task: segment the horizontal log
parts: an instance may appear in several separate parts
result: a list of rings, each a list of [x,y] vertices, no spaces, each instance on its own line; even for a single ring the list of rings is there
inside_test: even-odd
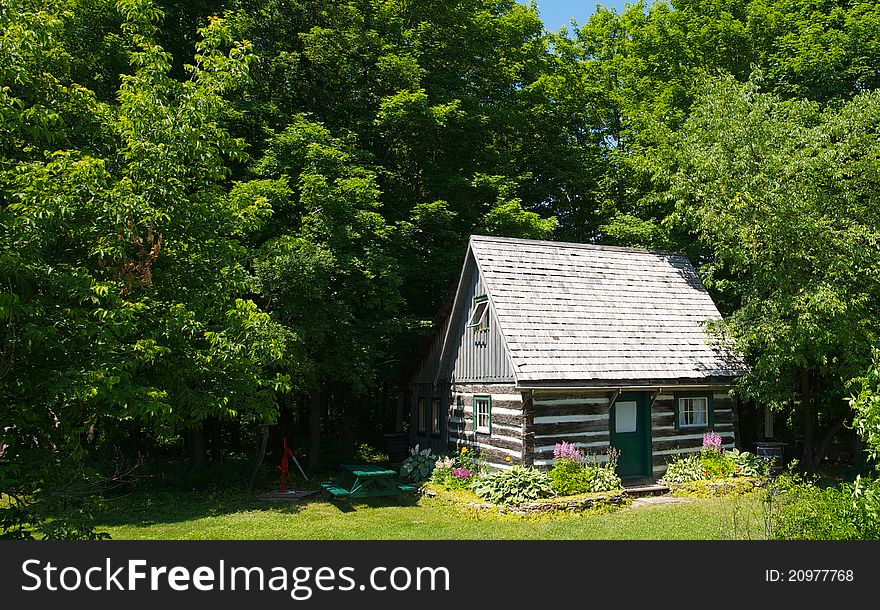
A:
[[[574,403],[557,405],[548,405],[537,403],[534,409],[534,413],[536,417],[540,416],[544,417],[589,414],[607,414],[609,410],[608,403],[600,405],[598,404]]]
[[[669,426],[674,425],[674,417],[673,413],[665,414],[652,413],[652,417],[651,419],[653,427],[662,426]]]
[[[523,417],[521,413],[517,412],[513,414],[509,411],[497,411],[493,408],[490,413],[491,419],[491,425],[497,424],[514,427],[522,430],[523,424]],[[468,429],[472,428],[473,424],[473,413],[469,411],[464,411],[461,416],[456,418],[461,420]]]
[[[522,401],[494,399],[491,400],[491,406],[493,409],[498,408],[521,411],[523,407]],[[471,396],[463,397],[459,400],[454,401],[454,408],[458,410],[466,410],[473,409],[473,401]]]
[[[532,430],[536,436],[565,436],[569,434],[575,434],[587,432],[594,432],[603,431],[607,432],[609,427],[607,418],[590,421],[572,421],[567,422],[534,424]]]
[[[478,440],[481,446],[485,446],[500,449],[506,449],[514,451],[521,455],[522,454],[523,444],[521,439],[517,439],[513,437],[497,435],[494,432],[488,436],[478,435]]]
[[[736,406],[736,399],[730,396],[725,393],[715,393],[713,400],[714,404],[717,409],[734,409]]]
[[[562,435],[534,435],[535,443],[544,445],[562,443],[563,441],[568,442],[590,442],[604,438],[608,438],[609,434],[607,430],[598,430],[600,431],[585,432]]]
[[[673,437],[671,438],[666,438],[652,443],[652,451],[655,453],[670,449],[689,448],[697,447],[698,448],[702,448],[702,437],[698,439],[679,438]]]
[[[512,424],[508,423],[501,423],[493,418],[492,424],[493,432],[497,429],[500,434],[512,436],[522,437],[524,433],[523,425],[521,420],[517,423]]]
[[[699,429],[695,430],[683,429],[676,429],[656,429],[652,430],[652,442],[658,442],[678,438],[699,441],[701,444],[707,430]],[[723,443],[733,439],[734,435],[732,425],[723,425],[712,429],[723,438]]]
[[[557,406],[569,404],[578,404],[605,405],[609,404],[609,397],[607,392],[599,395],[586,395],[582,394],[562,395],[536,395],[533,399],[535,403],[545,406]]]

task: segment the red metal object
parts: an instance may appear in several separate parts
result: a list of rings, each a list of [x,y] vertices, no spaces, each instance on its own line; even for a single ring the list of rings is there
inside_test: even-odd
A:
[[[288,461],[290,457],[295,459],[293,451],[289,449],[286,436],[283,440],[282,458],[280,464],[276,467],[276,471],[280,471],[281,475],[279,490],[282,492],[286,491],[286,487],[289,476],[289,470]]]

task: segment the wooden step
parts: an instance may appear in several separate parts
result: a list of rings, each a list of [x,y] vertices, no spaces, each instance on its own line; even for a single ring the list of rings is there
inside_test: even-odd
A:
[[[670,490],[668,486],[657,483],[650,483],[652,484],[629,485],[624,485],[624,493],[632,497],[653,496],[667,494]]]

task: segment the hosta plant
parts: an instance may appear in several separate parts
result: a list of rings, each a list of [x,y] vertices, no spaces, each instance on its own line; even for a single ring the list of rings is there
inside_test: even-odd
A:
[[[400,474],[401,478],[407,481],[419,483],[427,480],[430,478],[438,457],[428,448],[419,451],[419,445],[416,446],[410,450],[411,455],[405,459],[400,468]]]
[[[477,495],[486,500],[498,504],[507,504],[514,505],[554,495],[551,478],[546,472],[530,467],[515,466],[509,470],[501,470],[483,475],[473,483],[472,488]]]

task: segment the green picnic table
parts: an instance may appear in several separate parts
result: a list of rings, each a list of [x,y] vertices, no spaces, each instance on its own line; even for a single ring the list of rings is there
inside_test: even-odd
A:
[[[369,464],[341,464],[338,478],[334,481],[325,482],[320,485],[335,498],[358,498],[388,496],[397,496],[405,492],[417,490],[415,486],[404,484],[398,480],[396,471],[380,466]]]

